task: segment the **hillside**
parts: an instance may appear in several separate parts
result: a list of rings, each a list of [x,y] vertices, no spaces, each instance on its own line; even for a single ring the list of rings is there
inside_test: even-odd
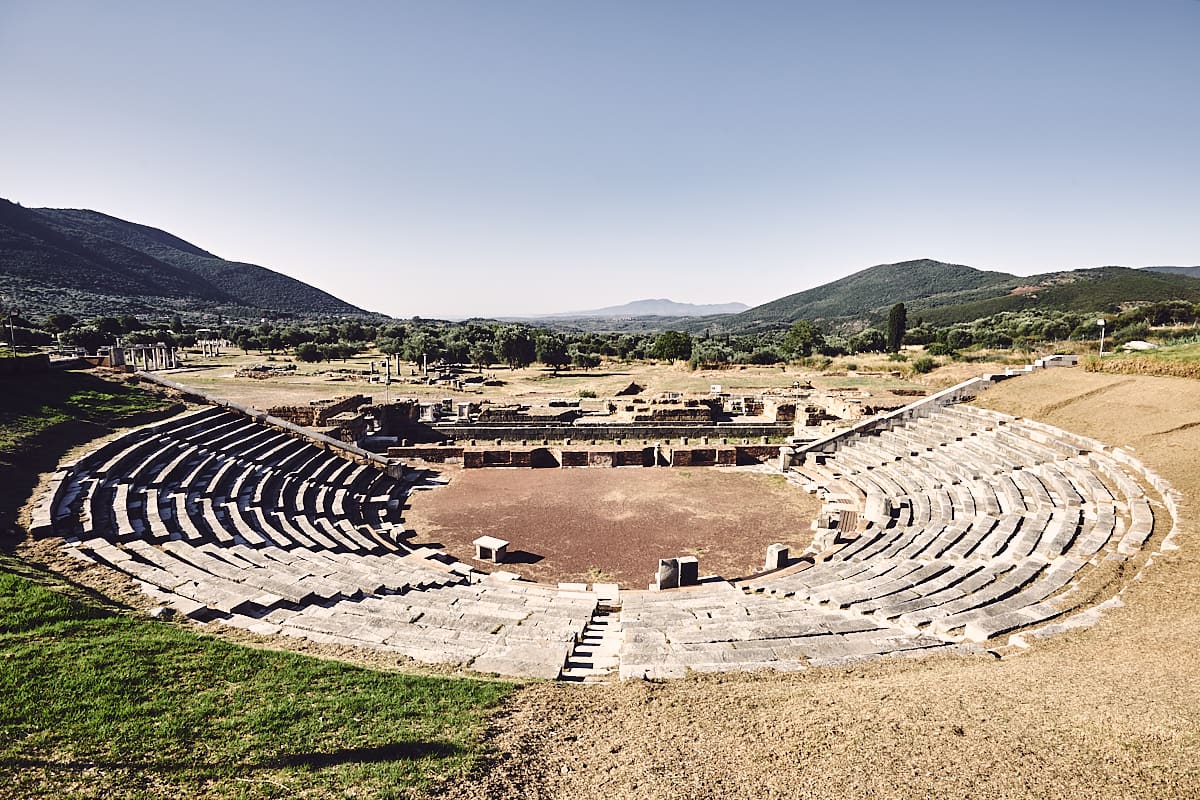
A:
[[[1111,312],[1129,304],[1179,300],[1195,303],[1200,302],[1200,280],[1183,275],[1112,266],[1032,276],[1021,279],[1022,285],[1013,291],[991,297],[932,308],[917,304],[913,306],[930,322],[940,325],[969,321],[1001,312],[1029,309],[1086,312]]]
[[[1200,266],[1150,266],[1142,268],[1149,271],[1172,274],[1182,275],[1194,278],[1200,278]]]
[[[89,210],[61,209],[29,209],[0,198],[0,291],[25,313],[69,312],[81,315],[188,311],[236,315],[278,313],[302,316],[321,314],[363,314],[368,313],[304,282],[260,266],[225,260],[169,233]]]
[[[733,331],[778,327],[802,319],[817,320],[830,329],[881,324],[892,304],[905,302],[911,319],[916,315],[938,325],[967,321],[1002,312],[1034,308],[1077,312],[1110,311],[1130,303],[1178,299],[1200,303],[1200,280],[1188,276],[1188,268],[1159,268],[1135,269],[1114,266],[1047,273],[1025,277],[925,259],[875,266],[816,288],[793,294],[732,316],[696,321]]]
[[[967,266],[923,259],[871,267],[841,279],[755,307],[732,317],[725,323],[737,327],[757,327],[787,324],[800,319],[821,320],[865,320],[884,314],[891,305],[901,302],[929,307],[959,304],[1006,292],[1019,285],[1023,279],[1004,273],[983,271]]]

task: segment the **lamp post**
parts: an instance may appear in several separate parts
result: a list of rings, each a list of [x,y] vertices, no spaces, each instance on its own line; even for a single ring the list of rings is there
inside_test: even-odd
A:
[[[1100,327],[1100,349],[1099,356],[1102,358],[1104,354],[1104,337],[1106,320],[1102,318],[1095,323]]]
[[[15,323],[14,318],[20,311],[14,306],[6,306],[5,311],[8,323],[9,341],[10,348],[14,357],[18,355],[15,343]]]

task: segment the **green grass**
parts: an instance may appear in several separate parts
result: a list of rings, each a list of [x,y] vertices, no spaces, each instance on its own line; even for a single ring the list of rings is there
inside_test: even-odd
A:
[[[7,797],[74,796],[61,788],[83,782],[76,796],[139,797],[159,796],[280,797],[313,792],[375,797],[409,796],[412,790],[428,790],[468,768],[479,754],[483,715],[510,692],[510,684],[381,672],[294,654],[252,649],[189,633],[171,625],[111,612],[10,573],[0,573],[0,772],[7,774]]]
[[[514,689],[510,683],[422,676],[375,670],[293,654],[244,647],[126,612],[81,588],[10,555],[0,555],[0,798],[143,798],[156,797],[271,798],[347,796],[381,798],[434,795],[441,784],[464,774],[484,753],[482,738],[486,716]],[[171,402],[133,386],[110,382],[88,373],[49,373],[0,383],[0,541],[21,535],[14,527],[17,507],[28,498],[38,473],[51,470],[69,449],[128,421],[169,412]]]
[[[1144,351],[1145,355],[1157,358],[1183,361],[1188,362],[1200,362],[1200,341],[1191,341],[1183,343],[1162,345],[1156,350]]]
[[[107,381],[84,372],[70,371],[52,371],[47,373],[12,376],[0,380],[0,453],[17,449],[38,435],[59,424],[76,421],[105,424],[135,414],[163,409],[171,405],[160,397],[132,385]]]

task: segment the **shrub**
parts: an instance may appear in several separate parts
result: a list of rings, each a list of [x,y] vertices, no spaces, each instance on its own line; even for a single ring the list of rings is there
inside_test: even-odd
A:
[[[582,389],[578,391],[578,397],[584,399],[593,399],[597,397],[595,391],[588,389]]]
[[[926,347],[926,354],[929,356],[948,356],[952,357],[956,355],[955,349],[947,344],[937,342],[933,342]]]
[[[937,365],[934,359],[927,355],[916,358],[912,363],[912,368],[914,373],[919,374],[925,374],[931,372]]]

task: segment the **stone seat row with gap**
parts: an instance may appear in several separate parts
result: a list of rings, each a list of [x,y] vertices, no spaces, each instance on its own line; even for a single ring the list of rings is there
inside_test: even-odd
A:
[[[918,419],[901,428],[851,440],[823,462],[822,469],[860,486],[869,511],[873,498],[905,499],[891,521],[868,512],[872,524],[864,535],[824,562],[769,583],[771,592],[873,613],[876,617],[945,632],[963,628],[969,638],[979,640],[1052,617],[1068,609],[1052,600],[1105,547],[1111,555],[1129,555],[1145,542],[1153,528],[1153,514],[1141,488],[1110,459],[1093,454],[1077,436],[1058,442],[1042,427],[1036,437],[995,433],[999,428],[1025,432],[1017,420],[953,406],[947,414]],[[993,434],[1004,439],[999,449],[988,443],[990,481],[963,480],[964,472],[934,462],[928,470],[904,468],[905,459],[920,460],[925,452],[945,450],[978,454],[980,450],[963,442],[991,439]],[[871,562],[872,568],[848,574],[837,566],[838,561]],[[1096,472],[1097,468],[1122,488],[1120,505]],[[1123,527],[1118,505],[1126,506],[1130,534],[1117,538]],[[988,625],[989,614],[1003,618],[1004,625]],[[950,602],[922,604],[921,596]]]
[[[504,674],[557,677],[597,606],[595,594],[503,580],[472,581],[472,570],[431,549],[405,546],[400,511],[413,479],[399,480],[229,411],[205,409],[129,433],[100,447],[57,475],[46,514],[78,556],[120,570],[183,614],[261,632],[301,636],[317,641],[382,649],[425,661],[459,664]]]
[[[813,562],[734,584],[719,579],[673,592],[623,592],[618,621],[624,634],[618,652],[621,676],[671,677],[690,670],[787,669],[950,648],[971,649],[979,642],[1069,613],[1080,577],[1102,559],[1122,559],[1141,550],[1155,529],[1154,511],[1138,479],[1098,444],[1044,426],[966,407],[950,407],[884,430],[845,439],[834,453],[796,465],[788,482],[820,492],[826,511],[859,523],[838,532],[836,546],[813,553]],[[82,555],[124,571],[187,614],[255,630],[358,646],[511,675],[558,676],[598,606],[597,594],[478,575],[434,551],[407,552],[400,513],[411,485],[235,413],[207,408],[127,435],[57,473],[40,518],[48,518]]]
[[[830,456],[798,465],[788,474],[791,483],[817,491],[824,502],[824,513],[857,506],[867,522],[863,531],[848,531],[833,551],[821,553],[811,565],[741,582],[742,598],[728,600],[726,583],[704,584],[677,592],[626,594],[621,617],[626,637],[621,656],[621,674],[669,677],[693,669],[785,668],[950,647],[969,649],[992,638],[1051,620],[1072,610],[1078,580],[1102,560],[1129,556],[1145,545],[1154,527],[1153,510],[1140,483],[1094,443],[1073,435],[1055,436],[1056,429],[958,405],[882,432],[847,439]],[[819,654],[805,651],[820,641]]]

